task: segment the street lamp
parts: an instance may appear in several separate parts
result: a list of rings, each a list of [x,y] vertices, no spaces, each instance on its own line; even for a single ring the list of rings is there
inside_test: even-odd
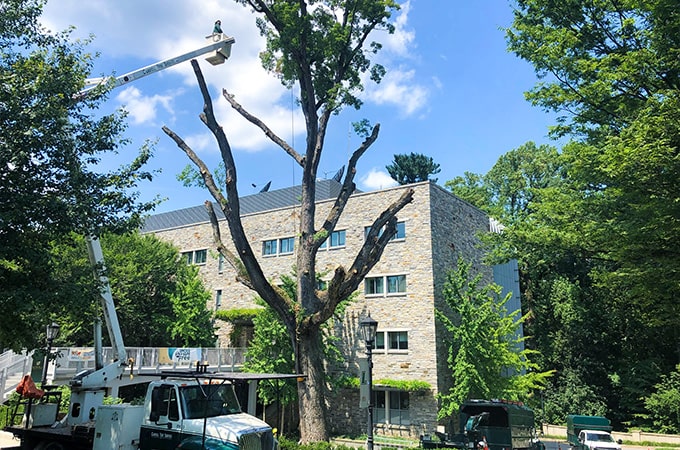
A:
[[[367,443],[367,450],[373,450],[373,404],[372,381],[372,370],[373,366],[372,359],[372,351],[375,339],[378,323],[378,322],[371,318],[369,312],[369,315],[360,321],[361,332],[366,345],[366,351],[368,371],[367,383],[368,385],[368,406]]]
[[[44,362],[42,378],[41,383],[41,388],[44,389],[47,381],[47,373],[49,360],[51,352],[52,342],[58,337],[60,329],[60,325],[54,322],[46,326],[46,333],[47,347]]]

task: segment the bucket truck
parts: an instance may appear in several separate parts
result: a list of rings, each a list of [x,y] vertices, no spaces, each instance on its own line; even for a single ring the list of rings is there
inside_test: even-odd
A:
[[[20,439],[20,446],[14,448],[23,450],[110,449],[224,449],[275,450],[277,446],[271,427],[263,421],[242,412],[234,390],[234,383],[276,378],[290,378],[296,375],[262,375],[238,373],[226,374],[208,372],[207,367],[197,364],[195,371],[161,373],[149,384],[143,406],[123,405],[103,405],[104,396],[117,396],[119,386],[132,383],[123,377],[129,363],[109,284],[103,270],[104,258],[98,237],[88,237],[87,242],[89,256],[102,287],[100,300],[114,355],[114,361],[104,366],[102,359],[101,336],[101,324],[95,326],[96,368],[79,373],[70,381],[71,393],[69,409],[65,417],[57,421],[58,405],[43,402],[29,403],[21,426],[10,425],[5,429]],[[114,78],[87,79],[89,85],[79,93],[81,99],[103,82],[114,88],[196,57],[206,55],[206,59],[213,65],[222,64],[230,55],[231,46],[236,40],[221,33],[212,33],[203,47]],[[136,373],[138,383],[151,379]]]

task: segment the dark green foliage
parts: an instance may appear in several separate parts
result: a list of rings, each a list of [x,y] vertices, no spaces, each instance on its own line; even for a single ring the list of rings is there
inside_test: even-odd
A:
[[[680,433],[680,365],[677,365],[675,370],[668,375],[662,376],[661,381],[655,386],[655,390],[645,401],[645,406],[649,412],[649,418],[657,431],[661,433],[667,433],[676,434]]]
[[[215,338],[211,314],[205,307],[210,295],[203,286],[195,267],[186,265],[175,247],[153,236],[130,233],[123,235],[105,235],[101,238],[105,262],[124,341],[126,346],[214,346]],[[79,309],[72,310],[73,302],[63,309],[59,319],[62,329],[59,341],[73,345],[89,345],[92,341],[92,326],[95,317],[101,315],[101,307],[85,245],[84,238],[75,238],[70,245],[62,244],[55,246],[54,253],[59,273],[72,273],[72,291],[79,304]]]
[[[437,183],[437,178],[430,178],[430,175],[438,174],[441,170],[439,164],[435,163],[432,157],[411,152],[410,154],[395,154],[393,161],[390,165],[386,166],[386,169],[392,178],[401,185],[409,184],[429,180]]]
[[[68,32],[51,34],[40,28],[38,22],[44,2],[31,0],[9,0],[0,5],[0,136],[0,229],[0,307],[8,312],[0,322],[0,341],[5,348],[38,347],[40,340],[39,330],[71,300],[62,279],[55,278],[53,263],[49,256],[51,241],[63,239],[68,232],[97,233],[102,229],[131,229],[138,225],[141,214],[150,210],[154,203],[138,204],[135,190],[140,180],[151,180],[151,174],[141,169],[152,153],[145,147],[129,166],[105,173],[95,170],[104,155],[120,150],[126,143],[121,134],[125,131],[124,117],[119,113],[95,117],[90,113],[100,105],[101,98],[95,97],[74,101],[91,69],[92,58],[80,43],[70,41]]]

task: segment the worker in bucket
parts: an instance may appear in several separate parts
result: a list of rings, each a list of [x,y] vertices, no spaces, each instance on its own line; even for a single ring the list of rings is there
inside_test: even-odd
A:
[[[214,25],[213,34],[222,34],[223,32],[221,26],[221,21],[219,20],[217,20]]]

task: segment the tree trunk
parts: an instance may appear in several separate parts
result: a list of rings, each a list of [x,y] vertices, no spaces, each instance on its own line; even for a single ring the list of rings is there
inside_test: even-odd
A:
[[[298,357],[302,373],[306,376],[302,381],[298,381],[298,388],[300,419],[300,435],[303,443],[328,441],[329,436],[326,419],[325,391],[326,387],[324,368],[324,358],[321,340],[321,334],[318,326],[312,326],[311,329],[305,330],[303,335],[299,336]]]

